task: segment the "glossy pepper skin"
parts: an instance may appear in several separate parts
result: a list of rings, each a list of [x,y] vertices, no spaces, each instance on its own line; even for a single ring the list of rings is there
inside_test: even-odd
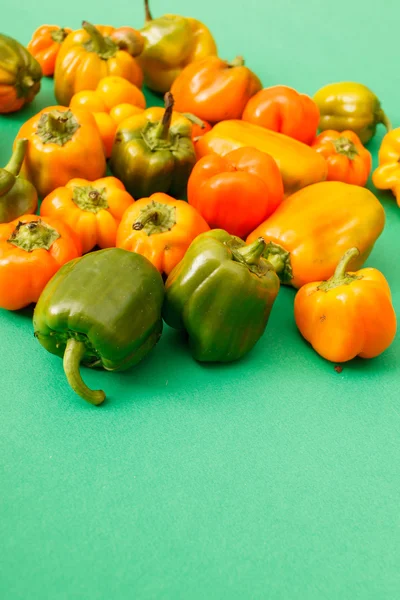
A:
[[[188,202],[197,209],[212,228],[220,228],[235,236],[244,237],[273,213],[282,201],[284,193],[282,179],[278,166],[272,157],[261,151],[250,147],[236,149],[222,157],[216,154],[211,154],[202,158],[196,164],[188,181]]]
[[[238,57],[231,62],[223,60],[216,56],[211,56],[192,63],[185,68],[176,79],[170,89],[175,99],[175,107],[177,111],[184,113],[188,112],[194,114],[201,119],[214,123],[230,119],[240,119],[248,100],[261,89],[262,85],[258,77],[245,65],[242,57]]]
[[[398,206],[400,207],[400,128],[396,128],[385,135],[382,141],[378,155],[379,161],[379,165],[373,173],[372,180],[376,188],[386,190],[391,190],[397,201]]]
[[[363,145],[357,135],[352,130],[340,132],[327,130],[317,136],[312,147],[326,159],[328,167],[327,181],[340,181],[355,185],[365,186],[367,182],[372,166],[372,157],[370,153]]]
[[[270,264],[260,257],[265,244],[262,239],[255,241],[251,246],[246,246],[243,241],[222,230],[212,230],[197,237],[192,243],[183,259],[172,272],[166,281],[166,293],[163,311],[163,317],[167,324],[176,329],[186,330],[193,357],[200,362],[229,362],[239,359],[252,349],[264,332],[275,299],[279,290],[279,280]]]
[[[156,193],[148,198],[142,198],[130,206],[123,215],[117,234],[116,246],[141,254],[151,261],[162,274],[168,275],[184,256],[187,249],[193,240],[200,234],[210,229],[203,217],[191,206],[187,203],[173,198],[163,193]]]
[[[320,118],[319,127],[320,131],[331,130],[339,131],[350,130],[357,134],[364,145],[375,135],[377,125],[381,123],[389,130],[391,129],[390,121],[382,109],[379,99],[369,88],[362,84],[351,82],[341,82],[326,85],[315,94],[314,99],[320,111]]]
[[[162,331],[161,309],[164,296],[164,288],[161,276],[152,264],[143,256],[120,249],[112,248],[90,253],[79,259],[71,261],[56,274],[44,289],[34,311],[33,322],[35,336],[46,350],[63,358],[65,374],[70,385],[75,392],[90,403],[97,405],[103,402],[105,395],[101,390],[92,391],[83,383],[79,370],[80,363],[89,367],[101,367],[110,371],[125,370],[139,363],[157,343]]]
[[[247,243],[263,237],[267,244],[264,255],[274,266],[282,282],[297,288],[314,281],[325,280],[332,276],[341,257],[348,248],[356,246],[360,253],[351,263],[351,267],[355,269],[360,268],[369,255],[375,242],[382,232],[385,224],[385,213],[381,204],[371,191],[365,188],[340,182],[322,182],[306,187],[287,198],[269,218],[248,236]]]
[[[306,144],[310,145],[316,136],[319,120],[319,110],[316,104],[308,95],[299,93],[295,90],[287,86],[273,86],[260,91],[248,101],[243,112],[242,119],[249,122],[286,135]]]
[[[333,362],[346,362],[358,356],[365,359],[377,357],[391,345],[396,333],[396,316],[391,300],[390,288],[382,273],[373,268],[365,268],[355,272],[347,272],[347,265],[359,255],[358,248],[352,248],[345,253],[334,274],[329,280],[314,282],[302,287],[297,293],[295,300],[294,311],[296,323],[303,337],[312,345],[316,352],[326,359]]]
[[[217,49],[214,39],[206,26],[198,20],[177,15],[168,14],[154,19],[150,13],[148,0],[145,0],[145,10],[146,22],[140,32],[145,41],[143,50],[137,60],[144,71],[145,83],[151,90],[164,94],[170,90],[173,82],[185,66],[193,62],[208,56],[217,54]]]
[[[51,25],[41,25],[34,33],[27,47],[29,51],[36,59],[39,63],[42,69],[43,75],[49,77],[54,74],[56,58],[57,58],[61,45],[67,36],[72,30],[68,28],[60,28],[59,26]]]
[[[116,133],[110,161],[110,167],[114,175],[122,181],[130,193],[136,198],[147,197],[154,193],[159,192],[167,193],[175,197],[185,196],[189,176],[196,161],[196,157],[191,137],[191,124],[187,118],[173,112],[173,99],[171,94],[167,93],[165,97],[165,110],[159,107],[151,108],[122,122]]]
[[[66,107],[58,106],[52,106],[44,109],[23,124],[18,133],[16,139],[27,138],[28,142],[22,173],[32,182],[41,198],[45,196],[58,187],[66,185],[70,179],[78,177],[94,180],[103,176],[106,170],[106,163],[102,141],[93,116],[87,110],[76,110],[72,111]]]
[[[0,223],[7,223],[25,214],[32,214],[36,211],[38,200],[36,189],[30,182],[19,175],[24,158],[28,142],[25,138],[17,141],[17,143],[11,159],[5,167],[0,170]]]
[[[0,35],[0,113],[10,113],[20,110],[25,104],[29,103],[33,100],[40,90],[41,80],[43,75],[41,67],[39,63],[30,53],[27,49],[14,39],[1,33]]]
[[[245,147],[253,147],[268,154],[276,161],[282,176],[286,196],[306,186],[326,179],[327,173],[327,164],[323,157],[310,147],[290,137],[241,120],[228,120],[217,124],[196,142],[195,147],[197,158],[213,153],[223,156],[235,149]]]
[[[94,90],[101,79],[109,75],[121,76],[141,88],[143,80],[143,74],[135,58],[130,55],[126,50],[121,50],[116,42],[111,38],[115,28],[106,26],[94,26],[84,20],[82,29],[72,32],[63,43],[56,61],[54,77],[56,99],[60,105],[68,106],[73,95],[82,90]]]
[[[10,310],[18,310],[32,303],[37,302],[44,287],[61,266],[81,255],[81,247],[79,239],[75,234],[66,224],[59,220],[35,215],[24,215],[13,221],[0,225],[0,307]]]
[[[122,183],[114,177],[105,177],[92,182],[84,179],[72,179],[63,187],[57,188],[46,197],[41,204],[40,215],[59,218],[69,225],[80,238],[83,253],[90,251],[96,246],[100,248],[106,248],[115,246],[118,226],[125,211],[133,204],[134,200],[126,191]]]

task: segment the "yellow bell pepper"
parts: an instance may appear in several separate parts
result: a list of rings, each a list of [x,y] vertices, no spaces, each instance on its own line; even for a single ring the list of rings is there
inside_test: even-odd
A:
[[[378,156],[379,160],[379,165],[375,170],[372,177],[373,183],[377,189],[387,190],[391,190],[395,197],[400,207],[400,128],[396,128],[385,135],[382,141]]]

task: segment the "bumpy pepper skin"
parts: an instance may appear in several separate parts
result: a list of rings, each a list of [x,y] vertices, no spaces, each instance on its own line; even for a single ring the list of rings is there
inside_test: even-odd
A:
[[[37,301],[44,287],[61,266],[81,255],[81,247],[80,240],[70,228],[63,222],[57,219],[42,217],[35,215],[24,215],[13,221],[0,225],[0,307],[10,310],[18,310]]]
[[[239,359],[252,349],[264,332],[275,299],[279,290],[279,280],[270,264],[260,257],[264,247],[263,239],[257,240],[252,246],[246,246],[243,241],[222,230],[213,230],[197,237],[192,243],[183,259],[172,272],[166,281],[166,295],[163,310],[163,318],[170,327],[187,331],[193,357],[200,362],[229,362]]]
[[[17,41],[10,37],[0,33],[0,113],[11,113],[19,110],[26,104],[31,102],[40,90],[41,80],[43,75],[41,67],[38,61],[32,56],[28,50]]]
[[[17,218],[22,215],[33,214],[36,210],[38,202],[38,198],[36,190],[32,184],[27,180],[19,175],[24,158],[28,142],[26,139],[21,139],[16,143],[16,147],[10,160],[4,168],[0,170],[0,223],[7,223]]]
[[[368,359],[378,356],[390,346],[396,334],[396,316],[391,300],[390,288],[382,273],[372,268],[367,268],[354,272],[347,272],[347,264],[358,255],[358,248],[352,248],[345,253],[334,274],[328,281],[319,281],[303,286],[296,295],[294,309],[296,323],[303,337],[312,345],[316,352],[329,361],[339,363],[349,361],[357,356]]]
[[[340,132],[327,130],[319,134],[311,146],[326,159],[328,167],[327,181],[340,181],[355,185],[365,186],[367,182],[372,166],[372,158],[370,153],[363,145],[357,135],[352,131],[346,131]]]
[[[221,59],[215,56],[211,56],[195,62],[187,66],[176,79],[170,89],[175,99],[175,107],[177,111],[192,113],[201,119],[214,123],[230,119],[240,119],[246,105],[250,98],[262,88],[261,80],[245,65],[243,58],[239,57],[230,62]]]
[[[198,20],[177,15],[168,14],[154,19],[150,13],[147,0],[145,0],[146,23],[140,32],[145,41],[143,50],[138,58],[139,63],[143,70],[146,84],[151,90],[161,93],[165,93],[171,89],[172,84],[183,68],[192,62],[213,55],[217,55],[217,48],[214,40],[208,28]]]
[[[82,29],[73,32],[64,40],[56,61],[54,77],[56,99],[60,105],[68,106],[73,95],[82,90],[94,90],[101,79],[109,75],[121,76],[141,88],[143,78],[143,74],[135,58],[130,55],[126,50],[121,50],[111,36],[115,30],[112,26],[94,26],[84,21]]]
[[[64,369],[71,387],[88,402],[99,405],[105,398],[104,392],[90,390],[83,382],[79,373],[79,363],[92,367],[101,367],[111,371],[128,369],[144,358],[157,342],[162,332],[161,310],[164,296],[164,288],[162,279],[156,268],[143,256],[120,249],[112,248],[90,253],[80,259],[70,262],[53,277],[42,293],[34,311],[33,322],[35,336],[44,348],[54,354],[64,358]]]
[[[385,135],[382,141],[378,156],[379,160],[379,165],[373,173],[372,179],[373,183],[377,189],[391,190],[397,201],[398,206],[400,207],[400,128],[396,128]]]
[[[198,159],[208,154],[215,153],[223,156],[235,149],[245,147],[254,147],[270,155],[276,162],[281,172],[286,196],[308,185],[325,180],[327,175],[327,165],[325,159],[310,147],[290,137],[241,120],[229,120],[218,123],[207,133],[197,140],[195,148]]]
[[[65,187],[59,187],[48,195],[41,204],[40,215],[59,218],[65,222],[74,230],[81,240],[83,254],[97,246],[101,248],[115,247],[117,230],[124,212],[133,204],[134,200],[126,191],[122,183],[114,177],[106,177],[92,182],[84,179],[73,179],[68,182]]]
[[[60,28],[59,26],[51,25],[41,25],[34,33],[27,47],[29,51],[36,59],[39,63],[43,71],[43,75],[48,77],[54,75],[55,64],[61,45],[67,36],[72,30],[68,28]]]
[[[320,118],[319,127],[320,131],[331,130],[341,131],[348,130],[354,131],[364,145],[375,135],[377,125],[381,123],[390,131],[392,125],[381,107],[379,99],[369,88],[362,84],[351,82],[342,82],[327,85],[322,88],[313,96],[320,112]]]
[[[103,145],[94,117],[87,110],[72,110],[61,106],[52,106],[44,109],[21,126],[16,139],[27,138],[28,142],[22,173],[32,182],[41,198],[45,196],[58,187],[66,185],[70,179],[78,177],[94,180],[103,176],[106,170],[106,164]]]
[[[192,241],[200,234],[210,229],[207,223],[197,211],[186,202],[175,199],[163,193],[155,193],[149,198],[142,198],[130,206],[125,212],[118,228],[116,244],[117,246],[143,255],[151,261],[162,274],[168,275],[184,256],[187,249]]]
[[[310,145],[316,136],[319,120],[319,110],[316,104],[308,95],[299,93],[295,90],[287,86],[273,86],[260,91],[249,100],[243,112],[242,119],[249,122],[286,135],[306,144]]]
[[[166,108],[156,107],[148,109],[141,114],[132,117],[122,122],[117,131],[111,155],[110,166],[113,174],[123,182],[129,192],[137,199],[147,197],[156,192],[163,192],[179,198],[185,197],[188,178],[196,161],[196,157],[191,136],[191,124],[189,120],[181,115],[172,112],[173,104],[173,97],[168,93],[166,97]]]
[[[371,191],[365,188],[340,182],[322,182],[306,187],[287,198],[269,218],[247,237],[247,242],[251,242],[262,236],[267,243],[264,255],[274,266],[280,277],[282,282],[297,288],[314,281],[325,280],[332,276],[341,257],[348,248],[356,246],[360,253],[351,263],[351,268],[356,269],[361,267],[369,255],[375,242],[382,232],[385,224],[385,213],[381,204]]]

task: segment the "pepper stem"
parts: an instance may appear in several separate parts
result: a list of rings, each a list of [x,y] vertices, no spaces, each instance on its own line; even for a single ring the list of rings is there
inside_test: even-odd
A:
[[[171,230],[176,223],[176,207],[153,201],[143,208],[142,208],[137,218],[131,228],[136,231],[142,231],[149,236],[155,234],[160,234]]]
[[[56,110],[49,112],[48,114],[47,129],[55,135],[60,134],[65,134],[67,129],[68,119],[68,114],[65,112],[63,112]]]
[[[11,157],[4,169],[14,176],[18,175],[22,166],[24,159],[28,143],[28,139],[19,139],[16,143],[15,148]]]
[[[191,113],[181,113],[181,114],[194,124],[198,125],[200,128],[204,129],[206,126],[203,120],[202,120],[198,117],[195,115]]]
[[[97,53],[101,55],[107,53],[108,49],[109,49],[104,37],[96,27],[87,21],[83,21],[82,24],[83,29],[89,34],[93,45],[93,50]]]
[[[80,363],[85,353],[85,345],[84,343],[73,338],[70,338],[67,342],[63,360],[63,367],[69,384],[74,391],[81,397],[88,402],[96,406],[101,404],[105,398],[105,393],[101,390],[91,390],[83,381],[79,369]]]
[[[235,253],[239,254],[247,264],[254,265],[258,264],[266,245],[266,243],[262,237],[260,237],[250,244],[235,249]]]
[[[165,111],[162,119],[157,126],[154,132],[154,138],[159,139],[167,140],[169,136],[169,131],[171,123],[173,108],[174,104],[174,100],[173,96],[171,92],[167,92],[164,97],[165,107]]]
[[[346,251],[346,252],[341,259],[336,268],[332,279],[340,279],[346,276],[347,269],[349,264],[353,258],[357,257],[360,253],[358,249],[354,247]]]
[[[378,117],[378,123],[379,123],[383,124],[386,128],[388,132],[392,130],[392,125],[388,117],[385,112],[381,109],[379,112]]]
[[[149,4],[149,0],[144,0],[145,16],[145,21],[148,22],[153,20],[152,13],[151,15]]]
[[[341,136],[332,142],[336,152],[345,156],[351,160],[354,160],[359,154],[357,148],[353,142],[348,138],[344,136]]]
[[[228,67],[232,68],[237,67],[244,66],[245,64],[244,58],[241,56],[236,56],[232,61],[228,62]]]

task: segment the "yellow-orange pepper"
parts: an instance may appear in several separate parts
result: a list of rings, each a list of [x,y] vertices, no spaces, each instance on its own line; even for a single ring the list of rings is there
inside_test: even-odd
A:
[[[72,30],[68,28],[62,28],[52,25],[41,25],[33,34],[32,38],[28,44],[27,48],[39,63],[45,76],[51,76],[54,74],[55,64],[61,45],[67,36]]]
[[[329,280],[310,283],[302,287],[296,295],[294,307],[295,321],[302,335],[322,357],[333,362],[346,362],[357,356],[364,358],[372,358],[379,355],[390,346],[396,334],[396,315],[392,305],[390,288],[385,278],[377,269],[365,268],[355,272],[347,272],[348,264],[359,256],[359,249],[353,248],[346,252],[337,267],[334,274]]]
[[[41,198],[45,196],[58,187],[65,185],[74,177],[82,177],[92,180],[98,179],[105,174],[106,166],[103,144],[93,116],[87,110],[71,109],[61,106],[53,106],[44,109],[23,124],[18,133],[16,139],[26,138],[28,142],[22,173],[32,182]]]
[[[377,189],[387,190],[391,190],[397,201],[397,203],[400,207],[400,128],[396,128],[385,135],[382,141],[378,156],[379,160],[379,165],[373,173],[372,178],[373,183]]]
[[[106,248],[115,246],[118,226],[124,213],[134,201],[121,182],[113,177],[105,177],[92,182],[84,179],[71,179],[66,186],[57,188],[44,199],[41,205],[40,212],[42,216],[58,218],[68,224],[71,228],[80,238],[83,253],[90,251],[97,245],[101,248]]]

